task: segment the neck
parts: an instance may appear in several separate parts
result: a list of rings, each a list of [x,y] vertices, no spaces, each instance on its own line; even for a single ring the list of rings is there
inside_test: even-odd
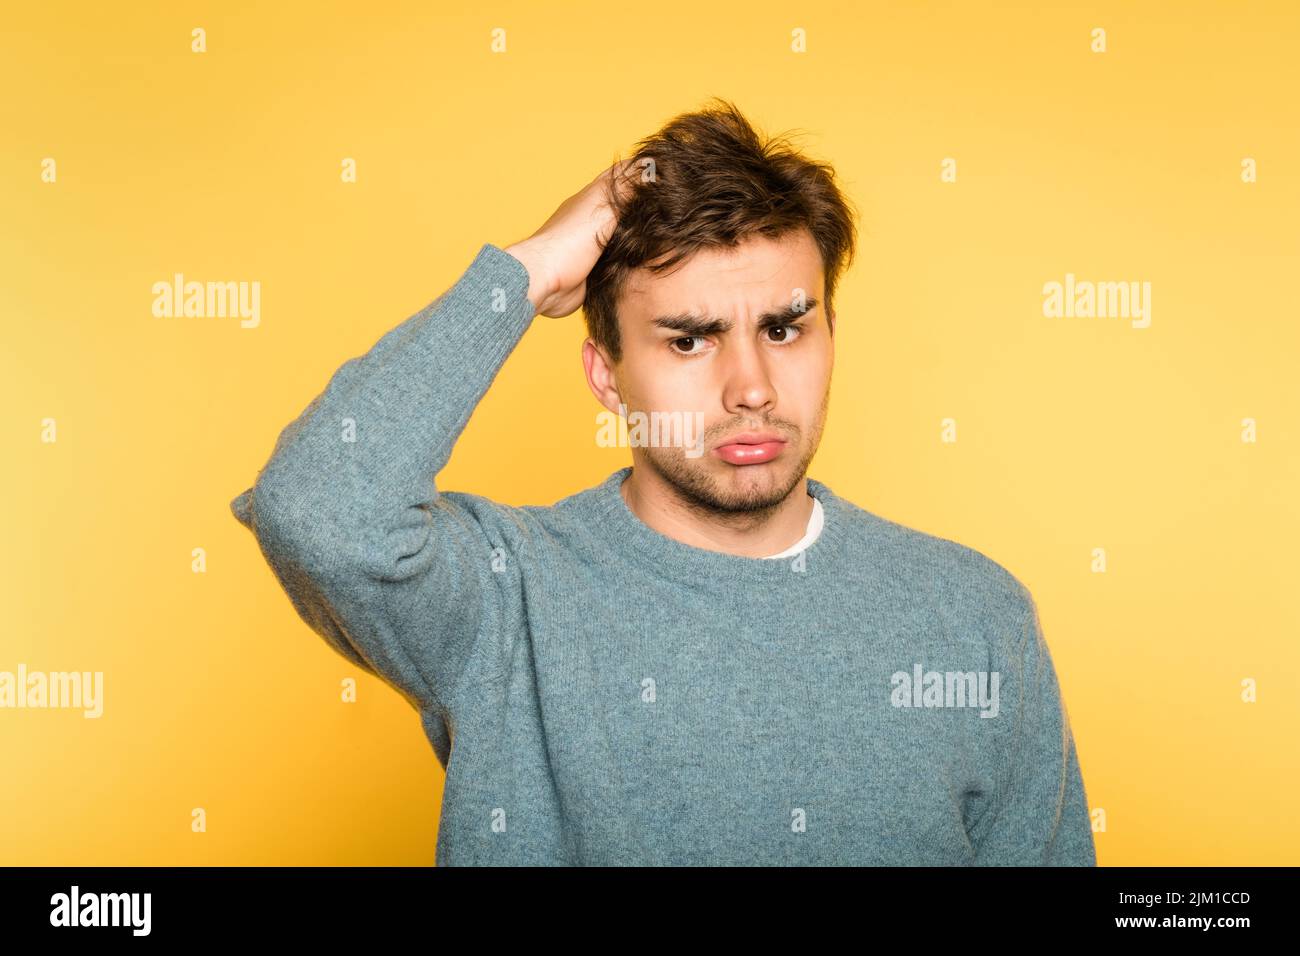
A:
[[[734,513],[713,511],[683,498],[673,486],[644,467],[635,468],[619,489],[628,507],[643,523],[659,533],[690,546],[742,557],[760,558],[782,552],[800,540],[806,532],[812,513],[814,501],[808,492],[806,478],[802,478],[782,501],[771,507],[757,511]]]

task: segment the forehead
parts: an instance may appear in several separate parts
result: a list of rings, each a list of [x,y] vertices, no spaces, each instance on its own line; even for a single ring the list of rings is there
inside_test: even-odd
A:
[[[726,314],[753,309],[765,310],[788,303],[799,289],[809,298],[822,299],[823,268],[819,251],[808,230],[796,230],[777,239],[753,235],[733,248],[709,248],[700,250],[667,273],[657,275],[643,267],[631,272],[622,291],[619,313],[635,321],[668,311],[690,309],[713,314]]]

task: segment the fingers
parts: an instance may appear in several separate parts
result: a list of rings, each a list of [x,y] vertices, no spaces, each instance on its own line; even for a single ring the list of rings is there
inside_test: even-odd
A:
[[[632,178],[634,174],[634,159],[619,160],[608,167],[596,178],[602,182],[602,189],[605,202],[610,202],[616,197],[621,200],[625,200],[630,196],[632,185]]]

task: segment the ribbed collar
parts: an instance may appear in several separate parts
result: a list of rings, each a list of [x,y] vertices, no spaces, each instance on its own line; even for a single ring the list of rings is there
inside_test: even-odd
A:
[[[626,548],[655,570],[693,584],[714,580],[725,582],[787,582],[806,576],[791,567],[797,556],[778,559],[739,556],[696,547],[666,536],[647,525],[630,510],[620,491],[622,483],[633,472],[630,465],[617,470],[592,490],[595,510],[604,527],[600,530],[614,538],[616,547]],[[809,493],[822,504],[824,521],[821,533],[803,553],[806,575],[835,568],[844,551],[848,536],[849,510],[827,485],[809,477],[806,481]]]

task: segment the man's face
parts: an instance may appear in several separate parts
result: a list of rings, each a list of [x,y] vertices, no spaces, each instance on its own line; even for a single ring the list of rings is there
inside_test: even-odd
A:
[[[672,412],[704,427],[691,433],[687,447],[635,446],[632,450],[635,468],[648,468],[670,485],[687,505],[715,512],[739,513],[771,509],[786,499],[803,478],[820,440],[826,415],[834,352],[823,300],[823,267],[818,249],[806,229],[773,240],[755,236],[733,249],[702,250],[668,274],[657,276],[642,268],[632,274],[618,302],[623,356],[611,373],[605,367],[604,389],[588,358],[588,377],[605,407],[616,412],[625,404],[631,430],[633,413]],[[775,443],[737,444],[736,439],[751,442],[770,436]]]

